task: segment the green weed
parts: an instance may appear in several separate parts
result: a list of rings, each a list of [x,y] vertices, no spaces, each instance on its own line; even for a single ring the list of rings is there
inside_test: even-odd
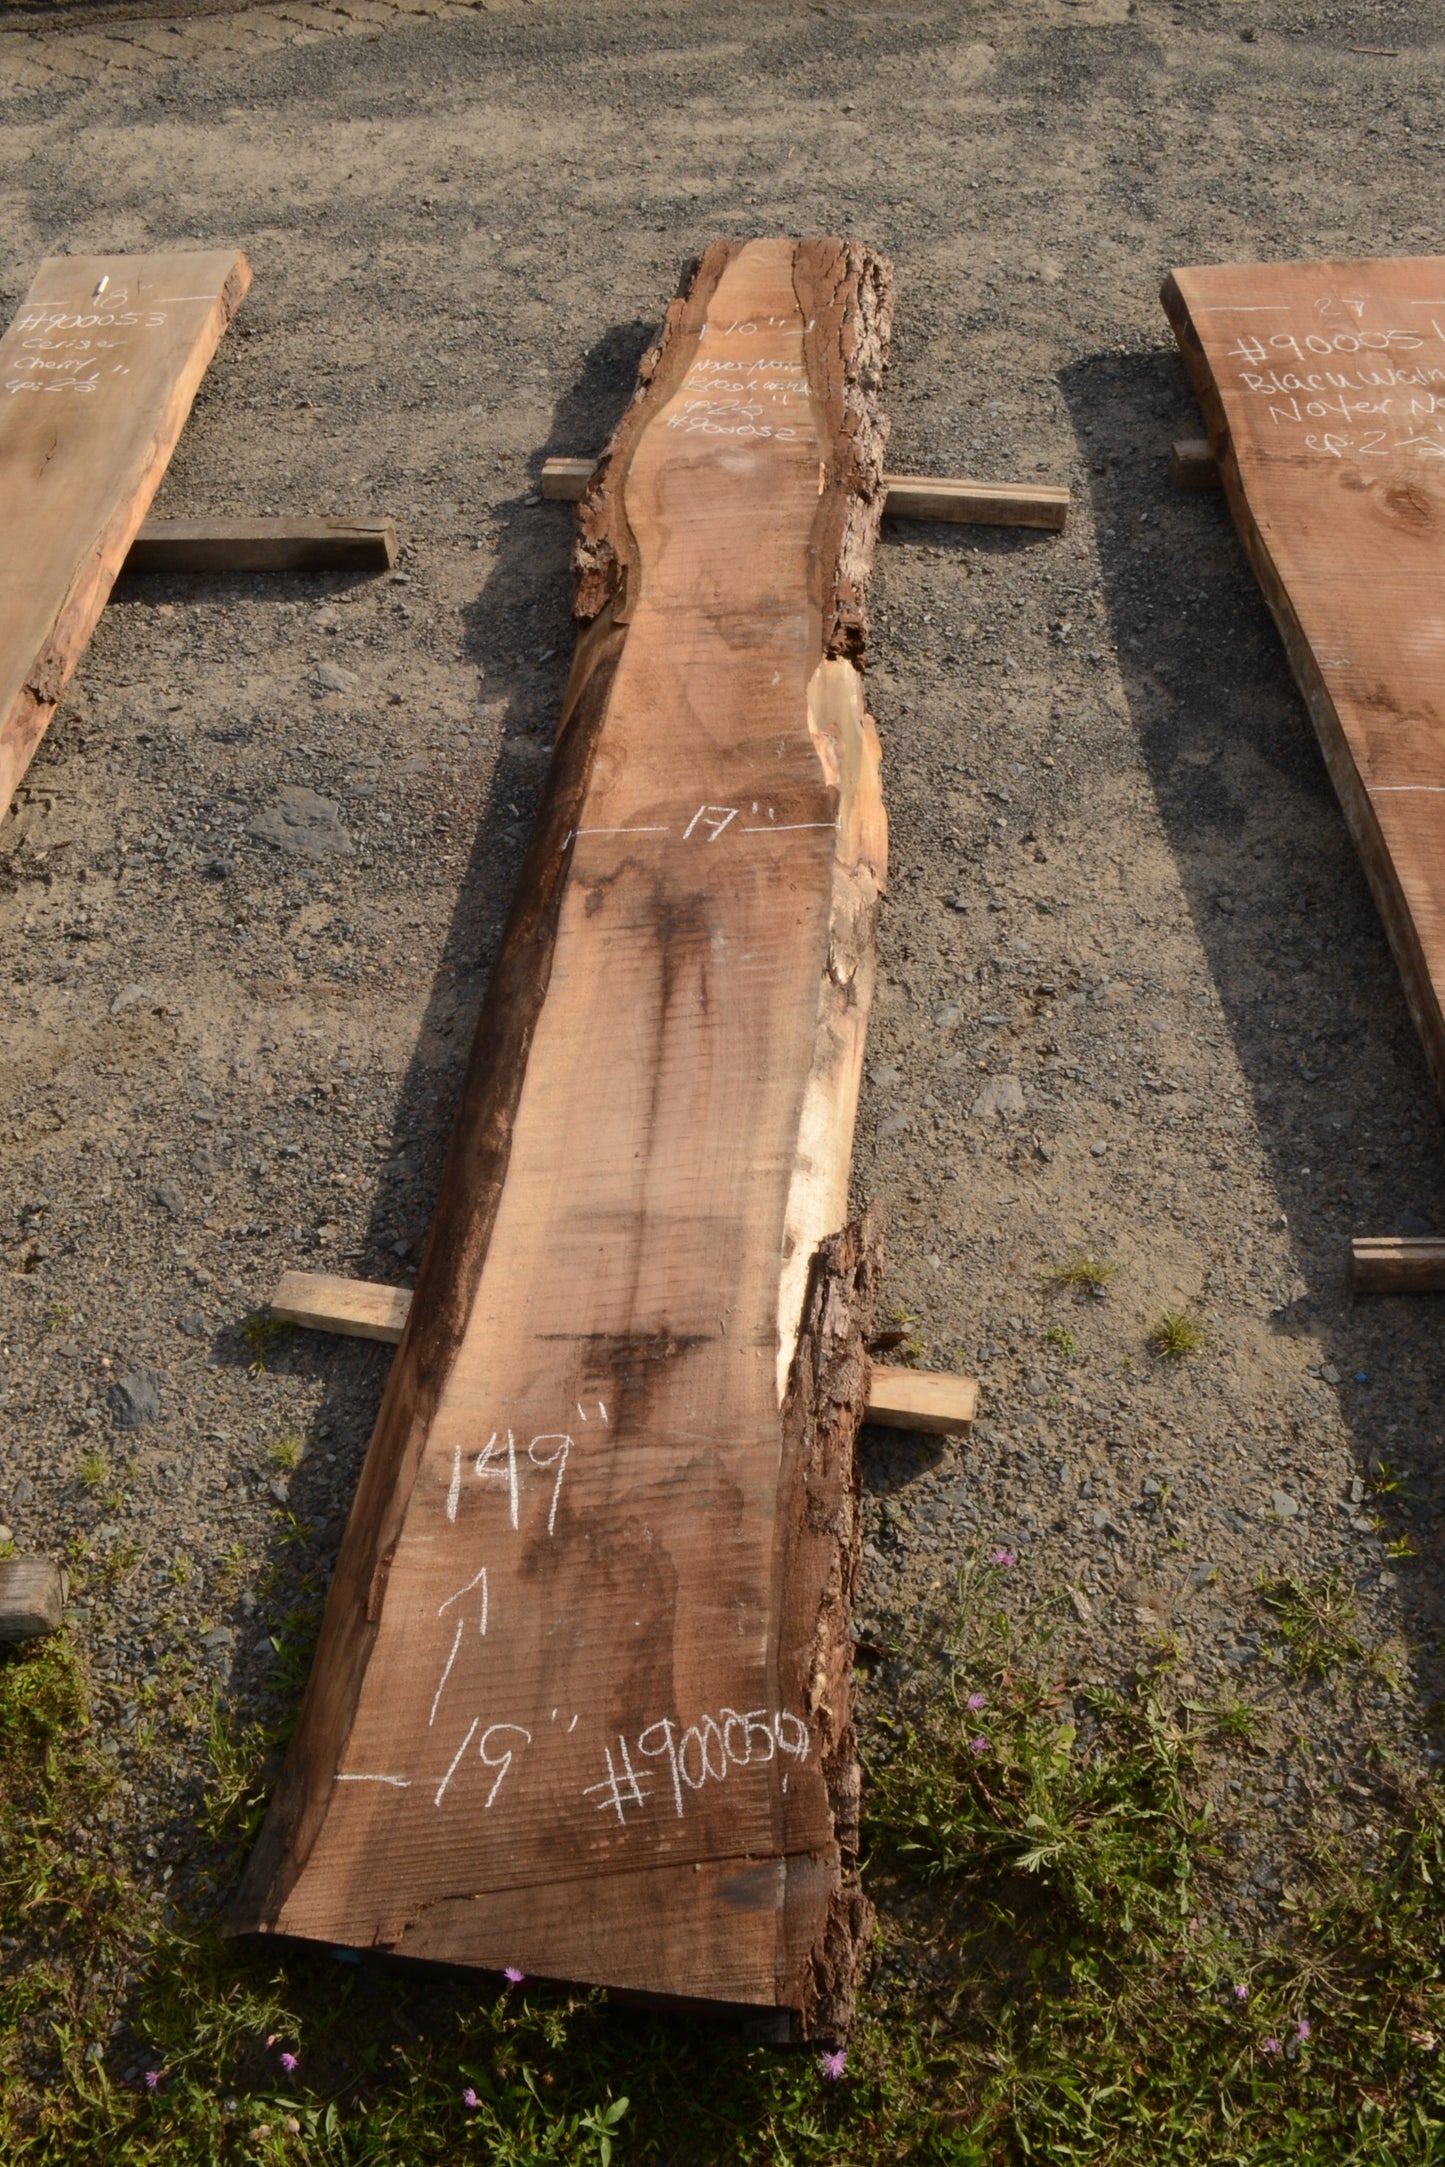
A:
[[[106,1478],[108,1470],[105,1456],[96,1447],[89,1447],[79,1454],[76,1465],[77,1477],[82,1484],[89,1488],[97,1488]]]
[[[1255,1737],[1259,1727],[1259,1713],[1253,1706],[1236,1696],[1230,1696],[1216,1702],[1184,1704],[1189,1713],[1201,1720],[1208,1735],[1217,1739],[1230,1739],[1247,1742]]]
[[[48,1332],[55,1333],[63,1329],[71,1319],[73,1311],[70,1305],[57,1300],[50,1304],[46,1313],[46,1327]]]
[[[294,1470],[300,1463],[303,1453],[303,1443],[298,1434],[288,1430],[275,1440],[268,1449],[268,1457],[275,1466],[286,1471]]]
[[[875,1334],[870,1346],[870,1353],[910,1366],[916,1363],[927,1351],[926,1342],[919,1337],[916,1330],[918,1319],[902,1302],[896,1302],[890,1308],[884,1323]]]
[[[1260,1600],[1273,1615],[1286,1647],[1289,1666],[1298,1676],[1328,1677],[1348,1662],[1366,1660],[1368,1651],[1353,1630],[1359,1612],[1355,1590],[1335,1571],[1304,1580],[1286,1577],[1260,1587]]]
[[[1182,1359],[1200,1351],[1207,1343],[1207,1334],[1199,1320],[1185,1311],[1169,1311],[1162,1315],[1151,1330],[1148,1343],[1154,1353],[1168,1359]]]
[[[959,1645],[950,1682],[931,1698],[918,1723],[881,1721],[876,1732],[868,1807],[870,1829],[926,1881],[943,1881],[977,1896],[1024,1875],[1032,1885],[1028,1897],[1091,1936],[1137,1931],[1164,1912],[1175,1917],[1187,1891],[1189,1815],[1182,1786],[1189,1753],[1187,1738],[1147,1687],[1129,1698],[1099,1689],[1079,1696],[1090,1720],[1091,1742],[1082,1744],[1075,1709],[1061,1709],[1061,1695],[1015,1667],[1007,1627],[995,1616],[972,1647]]]
[[[91,1580],[101,1590],[113,1589],[129,1577],[139,1563],[142,1555],[141,1546],[133,1540],[123,1537],[115,1540],[103,1551],[91,1559]]]
[[[238,1336],[250,1359],[248,1366],[252,1374],[263,1374],[267,1368],[267,1359],[277,1347],[294,1336],[298,1328],[292,1323],[275,1318],[264,1308],[247,1313],[238,1327]]]
[[[236,1592],[251,1561],[249,1552],[241,1541],[233,1540],[217,1558],[213,1569],[217,1590],[223,1599],[227,1599]]]
[[[1053,1346],[1064,1356],[1071,1357],[1077,1353],[1078,1343],[1074,1334],[1066,1326],[1054,1325],[1045,1330],[1042,1336],[1044,1343]]]
[[[1063,1263],[1052,1268],[1049,1275],[1051,1285],[1090,1297],[1102,1298],[1120,1268],[1109,1259],[1077,1251]]]

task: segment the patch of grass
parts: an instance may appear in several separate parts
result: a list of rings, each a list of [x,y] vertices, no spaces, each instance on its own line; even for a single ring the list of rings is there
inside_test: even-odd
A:
[[[292,1471],[299,1465],[303,1454],[303,1441],[296,1432],[288,1430],[275,1440],[268,1449],[268,1457],[274,1465],[283,1470]]]
[[[1042,1336],[1043,1342],[1055,1348],[1066,1357],[1071,1357],[1077,1353],[1078,1343],[1075,1335],[1066,1326],[1054,1325],[1045,1330]]]
[[[869,1353],[912,1366],[926,1353],[926,1343],[918,1335],[916,1329],[918,1319],[901,1301],[891,1306],[883,1323],[870,1340]]]
[[[1207,1343],[1207,1334],[1201,1322],[1187,1311],[1167,1311],[1157,1321],[1149,1334],[1149,1345],[1154,1353],[1168,1359],[1183,1359],[1202,1350]]]
[[[1026,1876],[1039,1899],[1089,1937],[1139,1929],[1162,1913],[1174,1916],[1187,1889],[1190,1818],[1182,1786],[1189,1749],[1184,1734],[1147,1689],[1128,1698],[1100,1689],[1079,1696],[1089,1718],[1090,1744],[1081,1748],[1076,1706],[1012,1662],[1008,1628],[997,1614],[970,1647],[957,1647],[950,1683],[918,1726],[881,1721],[876,1735],[868,1810],[871,1829],[925,1881],[943,1881],[974,1895]],[[972,1568],[964,1596],[976,1595],[987,1568]]]
[[[267,1359],[278,1347],[294,1336],[298,1328],[290,1322],[274,1318],[266,1308],[247,1313],[237,1328],[240,1341],[250,1358],[248,1366],[251,1374],[263,1374],[267,1368]]]
[[[87,2167],[100,2156],[140,2167],[464,2167],[464,2162],[596,2167],[623,2161],[871,2163],[877,2137],[903,2158],[915,2118],[931,2119],[921,2054],[857,2046],[845,2081],[826,2084],[815,2053],[789,2054],[748,2043],[729,2027],[618,2012],[599,1994],[393,1972],[311,1951],[222,1942],[203,1916],[169,1924],[112,1859],[121,1847],[102,1834],[120,1790],[75,1652],[60,1635],[34,1651],[0,1656],[0,1926],[9,1959],[0,1989],[0,2155],[9,2167]],[[213,1708],[208,1741],[212,1776],[202,1831],[211,1873],[223,1883],[255,1836],[276,1733],[254,1722],[236,1730]],[[301,2058],[289,2077],[279,2065],[282,2048]]]
[[[1340,1573],[1330,1572],[1308,1579],[1282,1578],[1260,1587],[1260,1600],[1272,1614],[1286,1646],[1288,1665],[1299,1676],[1329,1677],[1347,1663],[1367,1660],[1369,1652],[1353,1630],[1359,1614],[1356,1593]]]
[[[1258,1710],[1235,1694],[1215,1702],[1184,1704],[1189,1713],[1200,1720],[1211,1737],[1219,1739],[1232,1739],[1246,1742],[1256,1737],[1260,1722]]]
[[[140,1545],[130,1538],[122,1537],[113,1541],[101,1552],[91,1555],[89,1578],[92,1584],[101,1591],[113,1589],[130,1576],[139,1563],[143,1553]]]
[[[53,1333],[59,1332],[70,1320],[73,1314],[72,1306],[60,1301],[54,1301],[49,1306],[46,1313],[46,1327],[48,1332]]]
[[[1247,1954],[1208,1924],[1201,1870],[1214,1851],[1207,1779],[1216,1752],[1254,1728],[1255,1715],[1236,1701],[1200,1708],[1172,1697],[1168,1662],[1138,1674],[1130,1691],[1061,1696],[1047,1632],[1019,1633],[995,1605],[995,1592],[975,1567],[962,1577],[952,1684],[930,1672],[899,1723],[874,1728],[874,1779],[865,1796],[875,1878],[893,1862],[928,1890],[938,1913],[922,1934],[945,2014],[927,2034],[942,2131],[907,2157],[1001,2167],[1397,2167],[1445,2159],[1445,1988],[1438,1956],[1445,1927],[1445,1794],[1438,1781],[1397,1782],[1376,1870],[1335,1842],[1322,1843],[1306,1887],[1291,1890],[1283,1924]],[[901,1991],[891,2007],[907,2022]]]
[[[1445,1802],[1439,1786],[1380,1769],[1372,1784],[1381,1839],[1369,1863],[1328,1843],[1276,1935],[1246,1955],[1208,1924],[1202,1875],[1214,1845],[1207,1800],[1216,1754],[1250,1727],[1242,1702],[1195,1706],[1176,1697],[1167,1660],[1139,1672],[1125,1691],[1067,1689],[1051,1614],[1012,1624],[1001,1605],[1006,1572],[973,1562],[960,1578],[954,1615],[920,1623],[917,1668],[892,1719],[867,1726],[869,1869],[890,1920],[840,2082],[825,2082],[816,2054],[750,2044],[727,2025],[618,2010],[600,1995],[337,1960],[326,1951],[220,1941],[208,1917],[254,1837],[289,1710],[239,1724],[207,1698],[188,1705],[207,1726],[210,1782],[198,1837],[199,1894],[184,1917],[166,1917],[124,1869],[123,1792],[79,1657],[63,1635],[0,1657],[0,2154],[8,2167],[343,2167],[958,2167],[1437,2167],[1445,2157],[1445,1982]]]
[[[1118,1274],[1119,1267],[1109,1259],[1084,1252],[1076,1252],[1061,1264],[1052,1268],[1048,1276],[1053,1286],[1087,1296],[1102,1299],[1111,1283]]]
[[[241,1540],[234,1540],[217,1556],[213,1569],[217,1591],[224,1600],[235,1594],[251,1562],[250,1554]]]
[[[77,1477],[82,1484],[89,1488],[97,1488],[106,1478],[108,1471],[105,1456],[96,1447],[89,1447],[80,1453],[76,1465]]]

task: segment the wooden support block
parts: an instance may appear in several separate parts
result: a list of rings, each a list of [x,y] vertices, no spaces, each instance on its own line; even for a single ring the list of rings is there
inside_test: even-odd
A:
[[[0,1642],[13,1642],[40,1637],[55,1630],[61,1623],[68,1587],[68,1575],[47,1558],[15,1556],[0,1560]]]
[[[1219,468],[1208,439],[1178,439],[1172,444],[1169,471],[1171,481],[1179,488],[1214,488],[1220,486]]]
[[[937,477],[915,477],[884,474],[886,516],[960,523],[1019,525],[1057,531],[1065,528],[1071,498],[1068,487],[1027,484],[992,484],[969,479]],[[589,459],[551,458],[544,461],[541,488],[545,498],[569,501],[581,500],[597,464]]]
[[[922,477],[885,474],[887,517],[972,524],[1024,526],[1059,532],[1065,528],[1070,502],[1068,487],[1037,484],[996,484],[966,478]]]
[[[270,1299],[270,1310],[275,1319],[302,1327],[396,1344],[400,1341],[413,1298],[408,1289],[336,1275],[284,1271]]]
[[[0,811],[3,815],[81,655],[158,486],[211,356],[250,282],[244,256],[226,251],[146,256],[71,256],[47,259],[0,345],[0,469],[5,479],[5,513],[0,525]]]
[[[891,310],[886,265],[840,239],[719,241],[697,263],[581,508],[575,552],[578,643],[519,890],[490,979],[415,1291],[328,1595],[311,1678],[271,1808],[236,1899],[230,1927],[753,2010],[802,2037],[846,2030],[872,1914],[861,1889],[849,1607],[862,1549],[853,1445],[865,1405],[867,1333],[880,1270],[877,1226],[843,1224],[886,855],[879,747],[864,699],[865,589],[884,498],[878,388]]]
[[[1445,1237],[1430,1236],[1424,1237],[1355,1237],[1351,1243],[1349,1281],[1353,1292],[1383,1294],[1414,1292],[1445,1292]]]
[[[978,1392],[977,1381],[947,1373],[924,1372],[902,1367],[873,1364],[865,1418],[871,1423],[894,1428],[945,1434],[961,1433],[971,1425],[976,1412]]]
[[[541,479],[541,494],[547,500],[580,502],[599,463],[596,459],[569,457],[549,457],[544,460]]]
[[[335,1275],[284,1272],[268,1304],[275,1318],[295,1325],[394,1344],[400,1341],[413,1298],[407,1289]],[[879,1425],[947,1434],[965,1431],[975,1417],[978,1389],[976,1381],[946,1373],[933,1373],[873,1364],[864,1419]]]
[[[331,518],[264,518],[240,520],[152,520],[144,522],[123,564],[127,573],[240,573],[333,570],[373,571],[388,569],[395,561],[398,545],[395,527],[390,521]]]

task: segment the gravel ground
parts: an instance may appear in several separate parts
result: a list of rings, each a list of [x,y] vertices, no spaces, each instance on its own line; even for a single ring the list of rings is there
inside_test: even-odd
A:
[[[1301,1831],[1368,1823],[1372,1740],[1418,1761],[1441,1688],[1442,1362],[1436,1300],[1352,1302],[1342,1280],[1348,1235],[1445,1227],[1440,1118],[1386,947],[1279,646],[1218,497],[1170,492],[1167,444],[1198,424],[1155,294],[1175,262],[1422,249],[1441,160],[1442,7],[1018,0],[1018,4],[414,7],[356,3],[0,40],[0,284],[10,309],[45,251],[241,244],[257,274],[164,481],[156,512],[389,512],[407,540],[390,577],[122,581],[0,837],[0,925],[11,974],[0,1069],[0,1509],[18,1544],[83,1566],[75,1621],[103,1681],[139,1870],[193,1892],[210,1869],[194,1834],[207,1685],[241,1715],[275,1712],[339,1537],[386,1369],[386,1349],[241,1331],[288,1264],[404,1280],[424,1234],[463,1053],[522,853],[569,656],[568,512],[535,498],[540,457],[600,443],[683,260],[720,231],[843,230],[885,247],[897,265],[892,466],[1073,482],[1068,534],[893,527],[877,560],[871,691],[885,746],[893,867],[855,1181],[891,1211],[889,1282],[930,1362],[979,1375],[983,1414],[962,1448],[867,1438],[869,1704],[895,1690],[903,1648],[970,1545],[1009,1552],[1012,1600],[1067,1603],[1066,1680],[1119,1679],[1173,1636],[1185,1691],[1254,1693],[1267,1720],[1221,1789],[1220,1910],[1246,1933],[1270,1922]],[[1357,1688],[1284,1688],[1257,1582],[1334,1573],[1360,1590],[1361,1636],[1387,1654]],[[1149,1352],[1150,1329],[1171,1310],[1198,1318],[1204,1346],[1172,1362]],[[1052,1270],[1085,1251],[1118,1267],[1101,1298],[1055,1285]],[[144,1751],[145,1683],[172,1708],[161,1755]]]

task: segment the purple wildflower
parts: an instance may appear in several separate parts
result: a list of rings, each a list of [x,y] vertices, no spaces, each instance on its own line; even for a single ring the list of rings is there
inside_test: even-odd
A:
[[[989,1750],[989,1741],[983,1735],[969,1741],[971,1751],[975,1754],[983,1754]]]
[[[144,2080],[147,2090],[154,2093],[161,2079],[163,2071],[151,2069],[144,2072]]]
[[[1249,1998],[1249,1987],[1243,1983],[1236,1983],[1232,1989],[1235,2000],[1243,2002]]]
[[[819,2059],[819,2065],[822,2076],[828,2082],[836,2082],[840,2080],[844,2072],[846,2064],[846,2050],[840,2048],[834,2051],[822,2053]]]
[[[1011,1550],[1003,1546],[997,1546],[990,1554],[990,1562],[995,1565],[1004,1569],[1011,1569],[1017,1564],[1016,1554]]]
[[[507,1966],[504,1970],[504,1977],[510,1984],[515,1985],[523,1983],[525,1975],[522,1970],[514,1966]]]
[[[972,1712],[976,1712],[986,1707],[986,1696],[982,1693],[975,1693],[968,1697],[966,1704],[967,1709]]]
[[[1281,2042],[1277,2037],[1271,2036],[1262,2041],[1262,2051],[1267,2055],[1277,2055],[1281,2050]]]
[[[1311,2024],[1307,2018],[1301,2018],[1298,2022],[1296,2029],[1297,2039],[1301,2042],[1307,2041],[1311,2035]]]
[[[462,2092],[462,2102],[465,2107],[472,2109],[478,2107],[479,2103],[478,2097],[474,2089],[468,2085]]]
[[[299,2060],[298,2056],[288,2051],[284,2051],[279,2055],[280,2066],[288,2075],[294,2073],[298,2066]]]

